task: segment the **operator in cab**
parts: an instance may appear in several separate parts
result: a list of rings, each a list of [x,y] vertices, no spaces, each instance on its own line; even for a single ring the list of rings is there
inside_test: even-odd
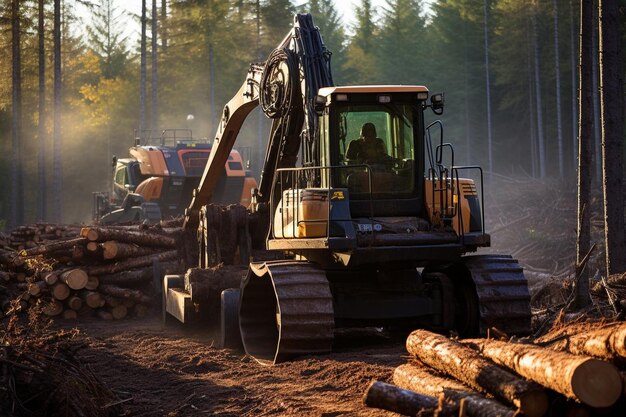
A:
[[[362,163],[374,162],[379,162],[388,158],[384,141],[380,138],[377,137],[376,128],[374,124],[369,122],[362,125],[360,136],[359,138],[351,141],[348,146],[346,153],[346,159],[352,161]]]

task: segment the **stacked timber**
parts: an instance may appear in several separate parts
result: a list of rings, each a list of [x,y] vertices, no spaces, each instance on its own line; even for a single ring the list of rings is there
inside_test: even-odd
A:
[[[185,269],[180,252],[182,229],[173,225],[133,226],[84,227],[37,224],[32,226],[23,226],[8,234],[0,234],[0,311],[3,316],[24,309],[31,305],[39,305],[46,315],[73,319],[83,316],[95,316],[106,320],[121,319],[128,316],[144,316],[158,301],[156,289],[163,274],[181,273]]]
[[[407,338],[406,347],[412,359],[396,368],[393,374],[393,385],[370,384],[364,396],[365,405],[381,408],[406,415],[416,415],[510,417],[524,415],[529,417],[554,416],[566,416],[621,415],[626,404],[623,366],[626,359],[626,323],[620,322],[600,327],[588,325],[587,330],[565,335],[561,334],[534,343],[488,339],[455,340],[423,330],[416,330]]]

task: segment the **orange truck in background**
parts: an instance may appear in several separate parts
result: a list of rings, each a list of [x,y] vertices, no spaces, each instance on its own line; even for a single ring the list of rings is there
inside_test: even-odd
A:
[[[190,129],[167,129],[156,133],[152,131],[146,131],[136,136],[134,145],[130,149],[130,157],[126,158],[113,157],[113,174],[110,190],[106,192],[93,192],[93,221],[103,224],[111,224],[133,222],[153,222],[182,215],[189,204],[194,190],[197,186],[202,176],[211,151],[211,143],[194,139]],[[213,202],[220,204],[238,203],[247,207],[250,203],[252,190],[258,185],[256,181],[251,175],[246,162],[239,151],[233,149],[230,153],[214,195]]]

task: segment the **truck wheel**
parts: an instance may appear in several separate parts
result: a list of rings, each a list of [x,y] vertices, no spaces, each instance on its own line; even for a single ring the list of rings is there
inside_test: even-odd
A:
[[[222,348],[243,349],[239,325],[239,314],[240,290],[235,288],[223,290],[221,296],[220,327],[220,335],[219,346]]]

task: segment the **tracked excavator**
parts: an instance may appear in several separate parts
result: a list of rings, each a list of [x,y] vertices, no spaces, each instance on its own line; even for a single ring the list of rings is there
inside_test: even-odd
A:
[[[247,353],[263,364],[272,364],[305,354],[331,352],[334,333],[337,328],[363,326],[424,327],[442,331],[454,330],[463,336],[484,334],[491,325],[514,335],[530,332],[530,300],[526,279],[518,262],[508,255],[473,255],[479,248],[490,246],[490,236],[485,232],[481,167],[455,165],[453,145],[443,141],[443,124],[439,121],[425,125],[425,112],[443,113],[443,96],[418,85],[335,86],[331,75],[330,56],[310,15],[301,13],[294,18],[293,28],[263,64],[252,64],[238,93],[226,104],[205,171],[186,212],[185,227],[199,230],[200,266],[209,266],[211,245],[206,242],[210,209],[218,177],[247,115],[260,104],[265,115],[273,120],[266,149],[262,174],[244,222],[248,239],[241,239],[238,252],[252,258],[239,289],[222,292],[222,335],[235,328]],[[183,287],[179,275],[164,278],[164,312],[183,321],[197,303]],[[253,250],[261,244],[263,251]]]

